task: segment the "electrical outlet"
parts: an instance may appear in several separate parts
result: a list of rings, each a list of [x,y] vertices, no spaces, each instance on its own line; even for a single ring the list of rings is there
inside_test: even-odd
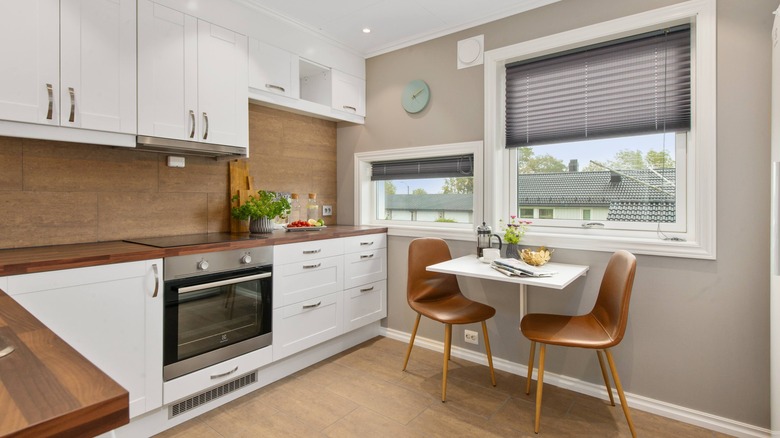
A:
[[[332,206],[330,205],[323,205],[322,210],[322,215],[325,216],[332,216]]]
[[[466,343],[469,343],[477,345],[479,344],[478,337],[478,332],[469,330],[465,330],[464,333],[464,339]]]

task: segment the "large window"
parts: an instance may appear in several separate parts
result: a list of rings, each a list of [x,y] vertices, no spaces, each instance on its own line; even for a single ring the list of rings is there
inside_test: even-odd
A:
[[[486,216],[494,223],[510,214],[534,220],[524,242],[571,248],[606,250],[623,248],[643,253],[708,258],[714,258],[715,174],[715,1],[698,0],[487,52],[485,66],[487,120],[486,127]]]
[[[473,239],[475,221],[482,216],[482,142],[463,143],[428,146],[360,153],[355,155],[357,198],[356,223],[387,226],[391,235],[426,236],[432,235],[456,239]]]

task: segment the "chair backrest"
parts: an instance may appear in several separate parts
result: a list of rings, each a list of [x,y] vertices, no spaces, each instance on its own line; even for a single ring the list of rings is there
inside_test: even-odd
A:
[[[629,305],[636,268],[636,257],[628,251],[620,250],[612,255],[609,261],[602,280],[598,296],[592,312],[595,317],[605,329],[613,340],[606,348],[616,345],[622,340],[627,325]]]
[[[452,259],[451,254],[445,241],[439,238],[419,238],[412,241],[409,246],[408,257],[407,299],[410,303],[416,301],[438,300],[453,295],[461,294],[455,275],[426,271],[427,266]]]

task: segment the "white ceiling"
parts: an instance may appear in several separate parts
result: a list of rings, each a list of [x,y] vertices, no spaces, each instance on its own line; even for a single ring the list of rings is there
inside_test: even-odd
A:
[[[274,15],[280,16],[305,27],[347,47],[363,57],[367,58],[478,25],[559,1],[555,0],[243,0]],[[368,35],[362,32],[365,27],[372,29]]]

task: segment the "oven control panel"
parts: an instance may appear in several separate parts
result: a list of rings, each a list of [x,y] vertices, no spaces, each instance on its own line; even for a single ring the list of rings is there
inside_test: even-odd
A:
[[[273,264],[273,246],[264,246],[253,248],[222,251],[169,257],[164,259],[164,280],[168,280],[187,277],[269,265]]]

